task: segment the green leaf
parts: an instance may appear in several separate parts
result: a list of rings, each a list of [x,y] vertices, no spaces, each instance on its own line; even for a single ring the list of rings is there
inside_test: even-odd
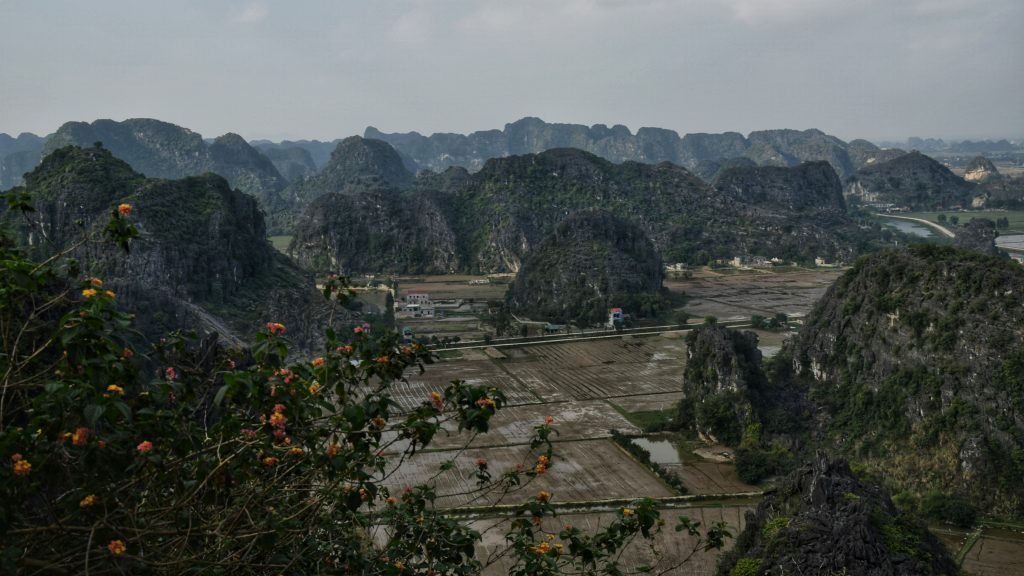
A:
[[[94,404],[90,404],[85,408],[84,413],[86,419],[90,424],[94,424],[104,412],[104,407]]]
[[[217,392],[213,400],[213,406],[219,406],[223,400],[224,397],[228,389],[228,385],[224,384],[226,385],[221,386]]]

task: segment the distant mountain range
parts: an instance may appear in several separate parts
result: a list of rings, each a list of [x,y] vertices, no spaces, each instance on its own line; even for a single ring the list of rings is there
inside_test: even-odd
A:
[[[829,162],[843,179],[857,169],[880,158],[887,160],[892,154],[863,139],[848,143],[818,130],[773,130],[752,132],[747,137],[735,132],[715,134],[698,133],[681,136],[674,131],[658,128],[641,128],[634,134],[626,126],[616,125],[610,128],[602,124],[591,126],[549,123],[537,118],[524,118],[505,126],[503,130],[480,131],[466,135],[442,133],[425,136],[415,132],[387,134],[369,126],[363,136],[388,142],[401,154],[411,159],[418,168],[440,171],[452,166],[461,166],[472,171],[477,170],[490,158],[541,152],[548,149],[570,147],[587,151],[614,162],[633,161],[652,164],[669,162],[685,167],[704,179],[712,177],[720,162],[736,158],[747,158],[759,165],[794,166],[802,162],[822,160]]]
[[[679,135],[671,130],[643,127],[634,134],[624,126],[553,124],[526,117],[497,130],[466,134],[385,134],[368,127],[366,136],[333,141],[249,142],[231,132],[210,141],[183,127],[152,119],[66,123],[49,137],[0,135],[0,176],[7,187],[22,180],[20,174],[38,165],[38,157],[70,144],[88,148],[98,142],[137,172],[152,178],[179,178],[212,172],[223,176],[230,186],[255,197],[265,214],[268,233],[295,235],[292,255],[312,269],[342,271],[517,271],[526,253],[573,211],[601,208],[639,224],[666,261],[695,263],[742,254],[775,256],[784,260],[849,259],[878,243],[878,237],[859,228],[846,214],[843,193],[861,203],[924,208],[979,205],[1010,206],[1024,204],[1024,181],[992,175],[981,184],[967,182],[927,155],[877,147],[866,140],[843,141],[818,130]]]

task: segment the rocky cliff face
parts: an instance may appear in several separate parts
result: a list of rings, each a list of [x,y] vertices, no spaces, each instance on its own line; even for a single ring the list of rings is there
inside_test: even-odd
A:
[[[22,133],[15,138],[0,132],[0,190],[6,190],[22,183],[24,174],[28,172],[38,163],[43,144],[45,138],[29,133]]]
[[[899,489],[917,493],[933,489],[960,496],[989,510],[1019,516],[1024,510],[1024,492],[1018,480],[1024,473],[1024,320],[1024,269],[1006,259],[948,248],[924,245],[901,251],[886,251],[864,258],[836,282],[815,307],[798,336],[783,350],[791,359],[794,373],[809,382],[812,400],[820,407],[821,425],[831,446],[862,461]]]
[[[832,212],[838,214],[844,213],[846,209],[839,178],[826,161],[805,163],[793,168],[759,167],[733,167],[725,169],[717,178],[714,185],[717,190],[734,194],[750,204],[777,212],[802,213]]]
[[[467,135],[453,134],[435,134],[428,137],[414,132],[403,134],[386,134],[372,127],[366,129],[364,136],[385,141],[410,158],[419,168],[440,171],[450,166],[461,166],[473,171],[481,169],[488,159],[512,155],[533,154],[552,149],[569,147],[584,150],[616,163],[631,161],[654,164],[667,161],[695,171],[702,162],[713,161],[717,162],[736,157],[747,157],[759,164],[779,166],[793,166],[808,161],[826,160],[843,179],[861,165],[852,160],[843,141],[817,130],[777,130],[754,132],[746,138],[735,132],[719,134],[687,134],[681,138],[676,132],[658,128],[641,128],[634,134],[625,126],[554,124],[528,117],[506,125],[503,130],[488,130]]]
[[[637,315],[651,314],[650,305],[662,298],[663,265],[653,244],[641,228],[606,211],[590,210],[575,213],[563,221],[530,252],[508,293],[507,300],[512,311],[532,318],[559,321],[579,321],[587,324],[604,321],[610,307],[621,307],[625,312]]]
[[[230,343],[242,344],[267,321],[278,321],[292,326],[298,344],[308,346],[319,339],[325,326],[319,299],[311,278],[269,245],[260,207],[254,198],[232,189],[223,178],[210,174],[178,180],[148,180],[103,148],[68,147],[53,151],[26,179],[25,192],[29,193],[36,208],[30,225],[17,223],[27,244],[41,257],[72,245],[81,233],[80,220],[88,229],[103,225],[111,209],[123,201],[133,206],[132,219],[142,233],[128,256],[109,248],[88,243],[73,252],[90,275],[100,276],[126,306],[139,315],[139,325],[147,335],[159,335],[170,329],[202,327],[220,332]]]
[[[335,171],[328,166],[318,177],[292,189],[296,200],[335,187],[342,196],[357,196],[370,190],[376,199],[384,188],[403,200],[398,204],[384,198],[370,210],[356,210],[354,220],[380,238],[396,230],[390,222],[397,219],[414,228],[388,241],[390,255],[415,250],[404,238],[410,235],[422,238],[433,255],[454,242],[454,260],[431,256],[415,268],[485,272],[518,271],[528,253],[571,214],[600,207],[641,227],[667,261],[703,264],[712,259],[748,254],[809,262],[818,256],[849,261],[864,242],[872,242],[843,212],[839,180],[823,161],[795,167],[738,170],[727,175],[713,189],[685,169],[668,163],[651,165],[629,162],[617,165],[577,149],[557,149],[538,154],[493,159],[474,175],[456,167],[439,174],[425,172],[407,187],[398,188],[372,170],[369,176],[348,177],[363,173],[360,167]],[[364,228],[347,226],[343,218],[321,212],[355,209],[356,200],[336,200],[309,208],[296,229],[295,257],[328,266],[373,261],[337,253],[338,247],[361,245],[362,240],[347,237]],[[379,261],[379,270],[396,270],[412,261],[404,255]],[[423,214],[398,217],[415,204]]]
[[[883,203],[920,209],[929,209],[969,205],[974,186],[954,174],[947,168],[933,159],[918,152],[912,152],[888,161],[865,166],[856,172],[846,183],[846,194],[853,196],[865,203]]]
[[[975,156],[968,164],[965,170],[964,179],[969,182],[981,183],[993,177],[998,177],[999,173],[994,164],[989,160],[983,156]]]
[[[914,518],[899,511],[882,488],[858,481],[844,460],[831,460],[819,453],[813,462],[794,472],[776,489],[767,494],[754,513],[747,513],[746,527],[738,537],[734,549],[724,556],[718,567],[718,576],[782,574],[845,574],[851,576],[912,575],[926,574],[955,576],[960,573],[958,566],[940,541]]]
[[[343,273],[376,272],[401,273],[450,273],[456,270],[455,243],[448,216],[439,202],[428,194],[403,193],[387,186],[361,187],[359,194],[327,193],[314,200],[297,224],[295,237],[289,251],[306,269]]]
[[[48,138],[43,148],[44,155],[68,145],[90,147],[99,141],[117,157],[125,161],[136,171],[151,177],[174,179],[214,172],[227,178],[230,185],[255,196],[268,207],[274,206],[279,192],[284,188],[286,181],[268,159],[235,134],[224,135],[208,146],[199,134],[176,125],[156,120],[139,118],[117,122],[110,120],[97,120],[91,124],[83,122],[67,122]]]
[[[310,153],[305,148],[295,147],[270,147],[260,150],[271,161],[280,174],[290,182],[296,181],[314,176],[318,169]]]
[[[975,202],[971,205],[977,207],[1017,209],[1024,208],[1024,176],[1017,176],[1013,177],[1001,175],[997,177],[991,177],[980,184],[975,191]]]

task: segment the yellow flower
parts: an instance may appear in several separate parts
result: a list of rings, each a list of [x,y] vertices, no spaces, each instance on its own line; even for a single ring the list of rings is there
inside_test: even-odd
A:
[[[118,212],[123,216],[127,216],[131,214],[132,210],[132,206],[126,203],[122,203],[117,207]]]
[[[293,447],[289,450],[289,454],[294,455],[299,455],[303,454],[303,449],[300,447]]]
[[[111,384],[105,389],[109,392],[124,396],[125,392],[123,388],[115,384]]]
[[[82,290],[81,294],[86,298],[92,298],[96,296],[97,294],[97,290],[91,288]]]
[[[629,508],[624,508],[623,507],[622,512],[623,517],[629,518],[635,516],[635,512],[633,509]]]
[[[88,508],[94,505],[98,502],[98,498],[95,494],[90,494],[81,500],[79,504],[81,508]]]
[[[321,385],[317,382],[314,381],[309,387],[308,390],[311,395],[316,395],[321,388]]]
[[[15,476],[23,476],[28,475],[31,471],[32,465],[28,460],[21,459],[14,462],[13,469]]]
[[[400,572],[404,571],[405,567],[404,565],[401,561],[397,561],[394,563],[394,567]]]
[[[532,551],[539,554],[546,554],[553,548],[548,542],[543,542],[530,548]]]
[[[550,501],[552,494],[547,491],[541,490],[537,496],[538,501],[546,503]]]
[[[121,540],[112,540],[107,546],[107,547],[111,554],[117,555],[121,555],[125,553],[126,549],[125,543]]]
[[[105,296],[111,299],[115,299],[116,296],[114,292],[110,290],[107,290],[103,292]]]

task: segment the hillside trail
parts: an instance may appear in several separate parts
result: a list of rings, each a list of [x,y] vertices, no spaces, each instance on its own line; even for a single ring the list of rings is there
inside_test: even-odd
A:
[[[245,348],[249,345],[240,338],[226,325],[218,318],[212,315],[202,308],[194,304],[183,299],[178,299],[179,303],[181,304],[192,313],[196,315],[204,325],[203,328],[210,331],[217,332],[227,345],[239,348]]]

